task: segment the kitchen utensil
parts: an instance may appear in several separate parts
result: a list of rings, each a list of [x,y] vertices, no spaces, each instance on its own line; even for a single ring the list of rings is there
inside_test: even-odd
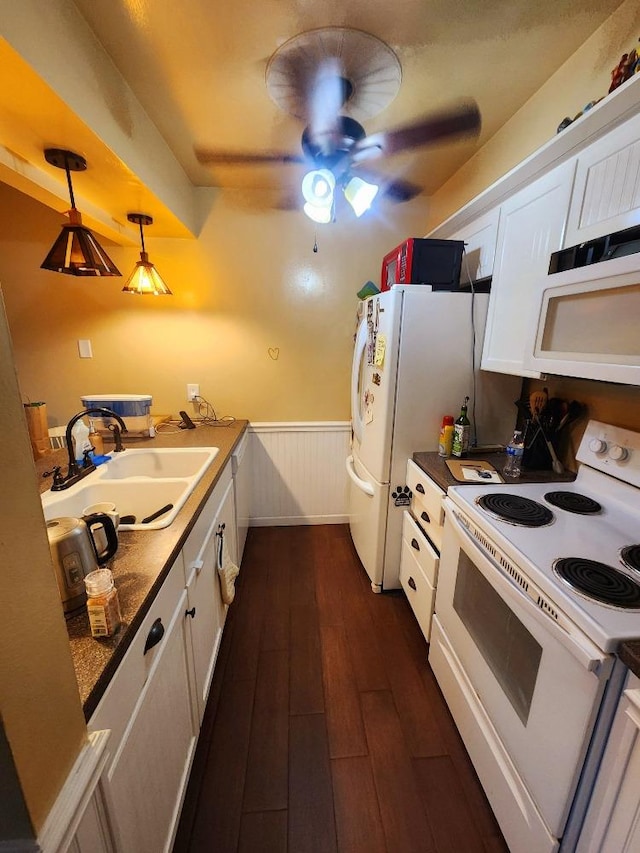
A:
[[[549,451],[552,462],[552,468],[555,473],[560,474],[564,472],[564,467],[558,458],[552,443],[546,434],[540,422],[538,426],[540,434],[541,434]]]
[[[86,600],[84,577],[104,564],[117,552],[117,535],[111,518],[103,513],[95,513],[85,518],[69,517],[51,519],[47,523],[47,530],[53,563],[64,612],[68,614],[82,606]],[[106,547],[99,550],[96,541],[96,530],[100,526],[106,535]]]
[[[538,420],[541,412],[543,411],[546,406],[548,398],[548,392],[546,388],[532,392],[529,397],[530,410],[534,421]]]
[[[150,515],[142,519],[141,523],[144,524],[150,523],[160,517],[160,516],[173,509],[173,504],[169,503],[156,511]]]
[[[586,407],[582,404],[574,400],[569,405],[566,413],[560,422],[556,431],[559,431],[582,416],[582,415],[586,413]]]

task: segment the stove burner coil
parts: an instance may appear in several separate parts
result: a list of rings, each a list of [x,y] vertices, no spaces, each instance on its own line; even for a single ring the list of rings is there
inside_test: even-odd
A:
[[[640,572],[640,544],[632,544],[634,545],[627,546],[621,549],[620,554],[623,563],[630,569]]]
[[[593,514],[601,512],[602,506],[596,501],[589,497],[576,493],[568,491],[552,491],[544,495],[545,500],[552,505],[556,507],[573,513],[582,514]]]
[[[548,508],[537,502],[511,493],[489,493],[479,497],[476,501],[487,512],[505,521],[519,526],[532,527],[541,527],[549,524],[554,520],[554,515]]]
[[[570,557],[556,560],[553,565],[553,569],[557,576],[575,590],[587,597],[603,604],[625,609],[640,609],[640,584],[615,568],[599,562],[579,557]]]

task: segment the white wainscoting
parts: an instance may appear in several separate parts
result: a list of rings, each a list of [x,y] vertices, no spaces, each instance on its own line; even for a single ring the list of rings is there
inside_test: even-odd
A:
[[[348,522],[347,505],[348,488],[345,460],[349,453],[350,437],[350,422],[287,422],[283,423],[254,423],[250,425],[252,485],[250,524],[256,526],[343,523]]]

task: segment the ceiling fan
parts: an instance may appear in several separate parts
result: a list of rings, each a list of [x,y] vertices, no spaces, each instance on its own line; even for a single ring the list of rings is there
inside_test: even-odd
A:
[[[379,191],[394,202],[408,201],[420,193],[421,187],[401,179],[390,179],[366,172],[367,164],[382,157],[478,133],[481,121],[477,104],[472,100],[461,102],[393,129],[368,135],[360,122],[346,112],[371,116],[386,106],[398,91],[401,77],[399,62],[389,47],[369,34],[344,28],[330,28],[304,33],[288,42],[274,54],[267,68],[267,87],[273,99],[283,108],[307,122],[301,136],[301,152],[297,154],[283,151],[235,152],[196,147],[195,154],[199,162],[208,165],[267,165],[305,164],[310,170],[302,180],[305,213],[317,222],[333,221],[335,186],[341,187],[347,200],[358,217],[366,211]],[[367,71],[362,55],[371,57],[374,70]],[[354,66],[352,74],[349,68],[350,60]]]

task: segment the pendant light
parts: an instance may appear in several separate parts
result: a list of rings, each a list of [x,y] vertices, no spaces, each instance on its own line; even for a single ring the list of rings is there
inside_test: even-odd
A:
[[[129,213],[127,217],[128,221],[138,224],[140,229],[141,251],[140,255],[141,260],[137,262],[134,270],[122,291],[124,292],[141,295],[172,295],[171,291],[164,282],[153,264],[149,261],[144,242],[143,225],[150,225],[154,222],[151,216],[138,213]]]
[[[68,212],[69,224],[63,225],[61,232],[40,268],[61,273],[82,276],[120,276],[120,273],[90,230],[82,224],[81,213],[76,209],[70,171],[85,171],[88,165],[82,156],[63,149],[49,148],[44,153],[46,161],[58,168],[65,169],[70,197],[71,208]]]

